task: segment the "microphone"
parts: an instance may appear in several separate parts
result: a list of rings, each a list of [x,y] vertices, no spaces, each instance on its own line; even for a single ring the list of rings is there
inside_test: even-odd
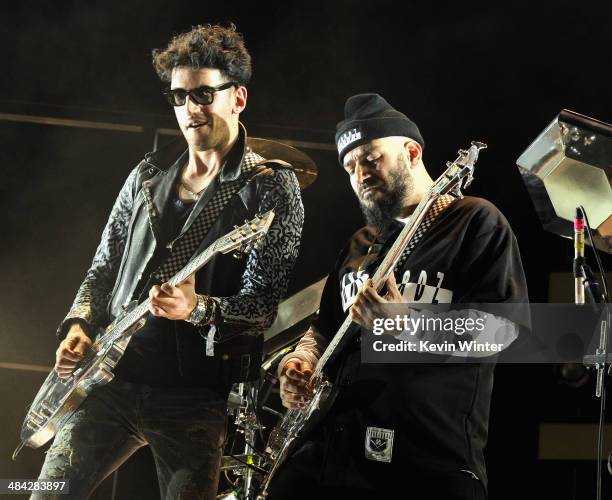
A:
[[[574,252],[573,269],[575,285],[575,304],[580,305],[585,304],[584,278],[582,268],[585,262],[584,259],[584,217],[581,209],[577,206],[574,221]]]

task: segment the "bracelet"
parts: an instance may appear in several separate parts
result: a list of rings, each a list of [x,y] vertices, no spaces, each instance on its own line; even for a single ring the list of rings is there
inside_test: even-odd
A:
[[[206,295],[197,294],[197,301],[196,306],[189,317],[186,321],[195,325],[204,325],[213,323],[216,316],[217,304],[215,300],[211,297]]]

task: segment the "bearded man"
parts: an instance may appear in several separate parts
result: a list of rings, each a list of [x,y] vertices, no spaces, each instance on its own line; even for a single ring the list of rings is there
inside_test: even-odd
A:
[[[408,257],[396,267],[386,283],[386,294],[376,292],[369,279],[433,182],[423,163],[424,141],[417,125],[376,94],[359,94],[346,100],[343,120],[337,125],[336,140],[340,161],[359,200],[367,225],[355,233],[340,253],[323,292],[319,318],[300,341],[295,351],[284,357],[279,366],[282,402],[288,408],[303,408],[312,395],[306,383],[322,353],[348,313],[359,326],[367,328],[381,303],[518,303],[527,301],[527,289],[516,240],[504,216],[490,203],[480,198],[440,199],[433,205],[438,215]],[[453,499],[485,499],[487,483],[484,455],[487,434],[494,365],[489,363],[362,364],[358,337],[343,348],[330,376],[340,391],[330,411],[304,444],[290,457],[271,486],[271,498],[311,498],[315,495],[346,497],[397,497]],[[381,444],[378,454],[371,451],[376,444]]]

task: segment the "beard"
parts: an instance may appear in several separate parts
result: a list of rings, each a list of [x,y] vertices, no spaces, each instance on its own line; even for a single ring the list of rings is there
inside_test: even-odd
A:
[[[390,222],[399,216],[404,205],[406,197],[411,194],[414,189],[414,180],[402,153],[400,153],[393,168],[389,170],[387,186],[383,193],[384,197],[378,201],[368,201],[359,196],[359,203],[366,223],[381,229],[388,225]]]

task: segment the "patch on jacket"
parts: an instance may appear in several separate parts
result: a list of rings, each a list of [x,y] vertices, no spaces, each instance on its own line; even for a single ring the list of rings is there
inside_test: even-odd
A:
[[[391,462],[392,456],[393,441],[394,435],[394,430],[374,427],[367,427],[365,439],[365,455],[366,459],[383,462]]]

